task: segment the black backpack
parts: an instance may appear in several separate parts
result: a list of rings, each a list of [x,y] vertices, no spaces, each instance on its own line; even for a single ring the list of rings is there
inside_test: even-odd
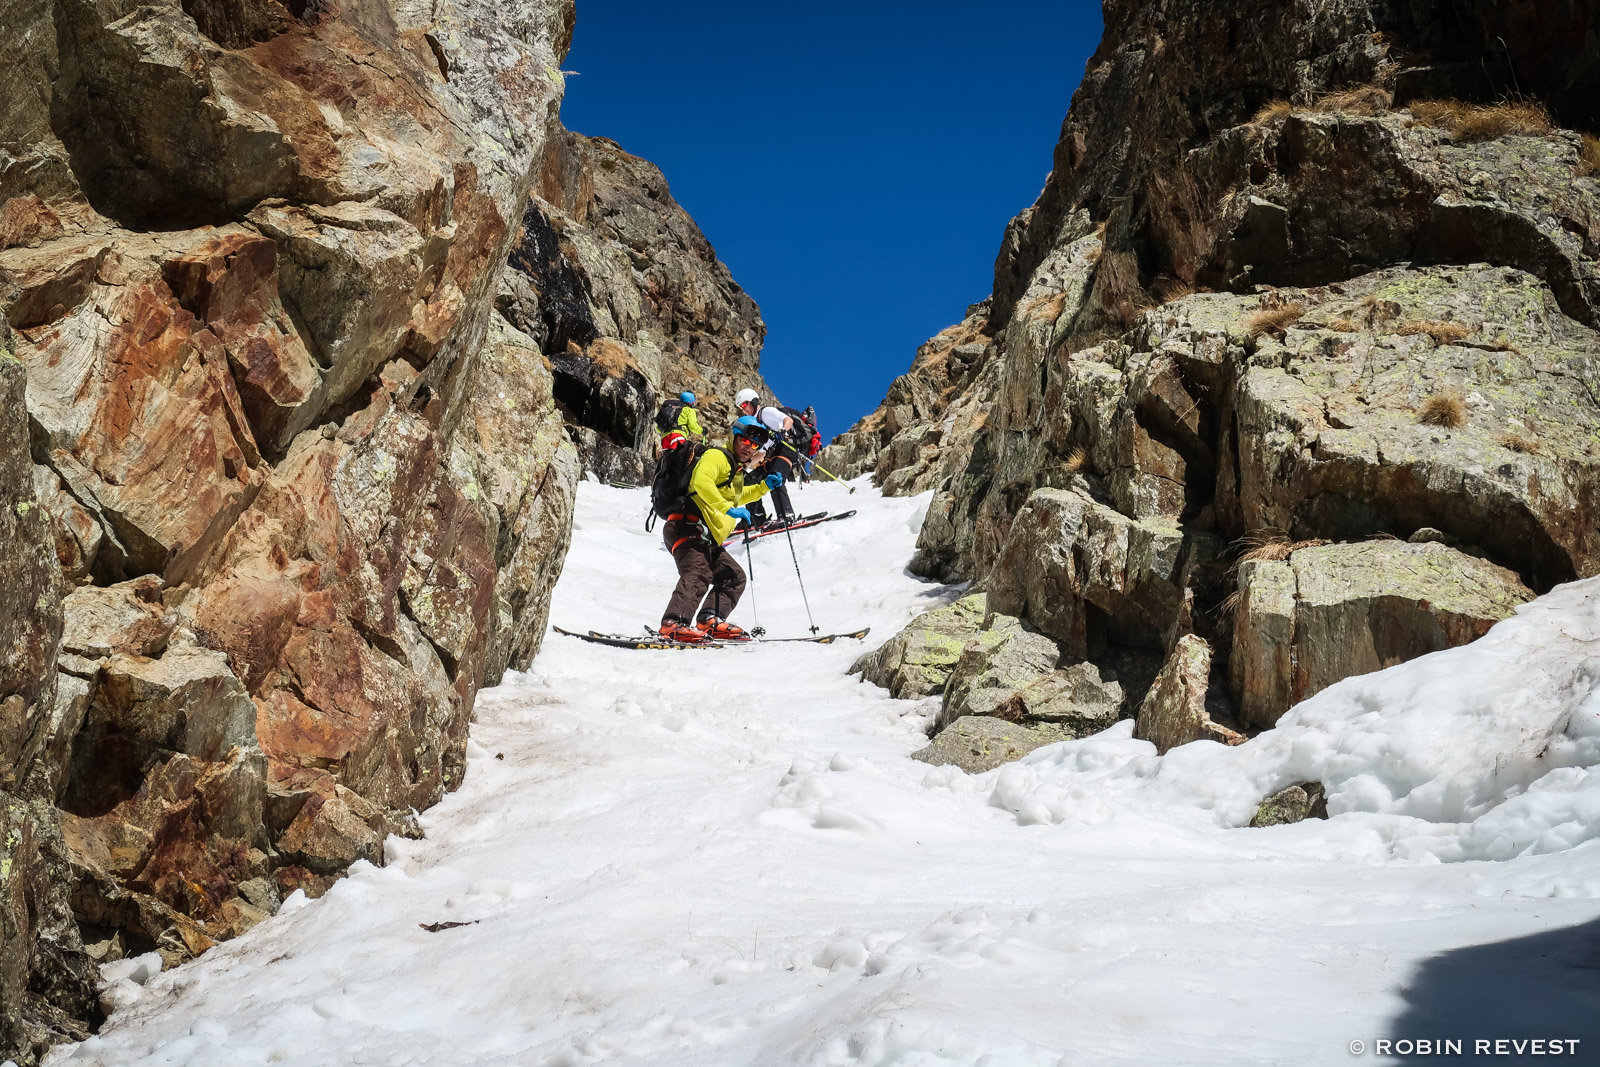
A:
[[[675,448],[666,450],[658,461],[651,489],[652,511],[646,520],[645,529],[652,530],[656,518],[666,519],[671,515],[685,512],[690,506],[687,500],[688,488],[695,464],[709,451],[720,451],[728,456],[730,465],[730,482],[737,465],[725,448],[685,442]]]
[[[815,428],[802,411],[787,407],[780,406],[778,409],[793,420],[793,425],[788,432],[788,440],[795,445],[809,447]]]
[[[676,429],[679,416],[687,405],[679,398],[673,397],[664,402],[658,412],[655,421],[657,428],[663,433],[669,433]]]

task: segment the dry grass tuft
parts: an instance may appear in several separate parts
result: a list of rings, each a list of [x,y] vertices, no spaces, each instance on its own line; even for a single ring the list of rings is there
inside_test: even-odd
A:
[[[1195,290],[1193,286],[1179,279],[1164,275],[1154,280],[1150,287],[1151,294],[1162,304],[1170,303],[1193,294]]]
[[[1422,424],[1451,428],[1458,428],[1466,423],[1466,410],[1462,399],[1453,391],[1446,389],[1434,394],[1427,399],[1417,413],[1417,421]]]
[[[1064,461],[1064,467],[1069,472],[1075,473],[1086,470],[1089,465],[1089,455],[1087,449],[1081,445],[1073,448]]]
[[[1595,177],[1600,177],[1600,137],[1586,133],[1582,135],[1582,141],[1579,154],[1580,158],[1579,171],[1580,176]]]
[[[1435,320],[1414,320],[1402,324],[1395,332],[1401,336],[1428,336],[1435,345],[1454,343],[1464,339],[1473,332],[1471,328],[1458,323]]]
[[[609,377],[619,377],[631,370],[638,370],[637,364],[626,346],[619,341],[611,338],[599,338],[590,344],[585,354]]]
[[[1476,143],[1511,135],[1534,136],[1548,134],[1553,128],[1548,112],[1542,103],[1531,99],[1503,101],[1492,105],[1472,105],[1454,99],[1416,102],[1408,106],[1414,120],[1423,124],[1445,129],[1454,141],[1462,143]]]
[[[1299,320],[1306,312],[1306,307],[1299,303],[1291,303],[1275,308],[1263,309],[1252,314],[1246,322],[1246,330],[1248,338],[1255,339],[1267,333],[1280,333]]]
[[[1276,99],[1266,104],[1256,112],[1251,121],[1251,125],[1262,125],[1287,118],[1292,112],[1293,108],[1289,101],[1284,99]]]
[[[1225,597],[1219,606],[1218,612],[1221,617],[1230,618],[1236,614],[1244,599],[1244,591],[1236,588]]]
[[[1358,328],[1349,318],[1339,318],[1333,320],[1328,323],[1328,329],[1337,332],[1345,333],[1356,332]]]
[[[1506,432],[1498,436],[1496,440],[1501,446],[1511,451],[1522,454],[1539,454],[1542,450],[1542,444],[1536,439],[1511,432]]]
[[[1287,560],[1294,552],[1304,548],[1315,547],[1332,543],[1324,539],[1292,540],[1286,532],[1275,528],[1265,528],[1246,535],[1235,541],[1233,547],[1242,550],[1235,565],[1250,562]]]
[[[1066,307],[1069,297],[1068,293],[1062,292],[1050,296],[1040,297],[1021,308],[1020,315],[1029,319],[1054,323],[1060,318]]]
[[[1322,95],[1311,105],[1311,110],[1320,112],[1372,116],[1388,111],[1392,105],[1392,94],[1376,85],[1366,84]]]

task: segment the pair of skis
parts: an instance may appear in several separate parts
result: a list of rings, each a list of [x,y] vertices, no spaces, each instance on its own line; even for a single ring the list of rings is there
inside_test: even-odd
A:
[[[621,648],[661,650],[715,648],[772,643],[806,643],[829,644],[842,639],[863,639],[870,631],[870,627],[851,632],[816,636],[783,638],[753,638],[746,640],[708,640],[696,642],[682,642],[663,637],[648,628],[643,635],[635,636],[603,633],[598,631],[577,632],[554,626],[555,632],[589,642]]]
[[[800,517],[787,525],[770,524],[748,533],[748,540],[755,540],[781,533],[812,527],[825,522],[836,521],[854,516],[858,512],[851,510],[846,512],[835,514],[826,511]],[[725,548],[744,542],[747,538],[744,531],[739,531],[722,543]]]

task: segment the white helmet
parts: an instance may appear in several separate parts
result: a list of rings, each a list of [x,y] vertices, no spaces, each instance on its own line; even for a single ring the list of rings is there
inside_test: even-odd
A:
[[[759,403],[759,398],[758,394],[754,389],[746,388],[738,392],[736,396],[736,405],[741,406],[747,403]]]

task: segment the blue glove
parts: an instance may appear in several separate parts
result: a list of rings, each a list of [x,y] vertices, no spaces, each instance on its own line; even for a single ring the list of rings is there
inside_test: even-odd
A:
[[[741,520],[747,524],[752,524],[752,519],[751,514],[746,507],[741,506],[728,509],[726,513],[729,516]]]
[[[776,471],[766,476],[765,483],[770,490],[774,490],[780,488],[784,483],[784,477],[782,473]]]

